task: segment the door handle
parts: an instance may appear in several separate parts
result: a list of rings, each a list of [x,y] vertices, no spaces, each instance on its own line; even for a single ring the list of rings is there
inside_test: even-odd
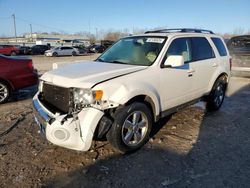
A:
[[[194,69],[190,69],[186,72],[188,73],[188,77],[192,77],[194,72],[196,71]]]
[[[218,64],[217,63],[213,63],[212,67],[218,67]]]

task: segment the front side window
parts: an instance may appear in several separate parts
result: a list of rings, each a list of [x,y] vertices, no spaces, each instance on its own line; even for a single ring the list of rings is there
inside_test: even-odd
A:
[[[192,51],[192,61],[204,60],[207,59],[214,58],[215,56],[212,48],[209,43],[207,39],[203,37],[193,37],[192,39],[191,37]]]
[[[182,55],[184,59],[184,61],[185,63],[191,61],[191,52],[190,48],[191,50],[190,40],[187,38],[179,38],[174,40],[173,40],[171,44],[168,49],[164,59],[164,61],[171,55]]]
[[[133,65],[137,65],[148,66],[152,65],[158,56],[163,47],[166,40],[166,37],[156,37],[140,36],[138,37],[130,37],[122,39],[117,42],[110,48],[99,57],[96,61],[99,61],[109,63],[117,63]]]

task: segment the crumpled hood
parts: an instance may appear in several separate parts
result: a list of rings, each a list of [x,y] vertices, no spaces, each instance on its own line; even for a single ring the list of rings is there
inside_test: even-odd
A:
[[[110,63],[90,61],[88,62],[83,62],[65,66],[45,73],[41,78],[41,80],[60,86],[70,88],[68,87],[90,88],[99,83],[100,82],[134,72],[145,69],[148,67],[146,66],[142,66],[130,65]]]

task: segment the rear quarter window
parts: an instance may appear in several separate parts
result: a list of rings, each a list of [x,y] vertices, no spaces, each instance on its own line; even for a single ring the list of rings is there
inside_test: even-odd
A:
[[[207,39],[203,37],[193,37],[192,39],[191,37],[192,51],[192,61],[204,60],[207,59],[214,58],[215,56],[212,48],[209,43]]]
[[[212,38],[211,38],[217,49],[221,57],[222,56],[227,56],[227,52],[224,44],[220,38],[214,38],[216,37]]]

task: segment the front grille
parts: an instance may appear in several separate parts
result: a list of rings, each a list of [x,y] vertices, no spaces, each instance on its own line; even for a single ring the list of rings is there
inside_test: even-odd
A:
[[[68,88],[61,87],[45,83],[43,85],[43,90],[41,96],[41,100],[44,102],[45,106],[50,108],[51,110],[55,112],[56,111],[67,113],[69,111],[70,105],[70,89]]]

